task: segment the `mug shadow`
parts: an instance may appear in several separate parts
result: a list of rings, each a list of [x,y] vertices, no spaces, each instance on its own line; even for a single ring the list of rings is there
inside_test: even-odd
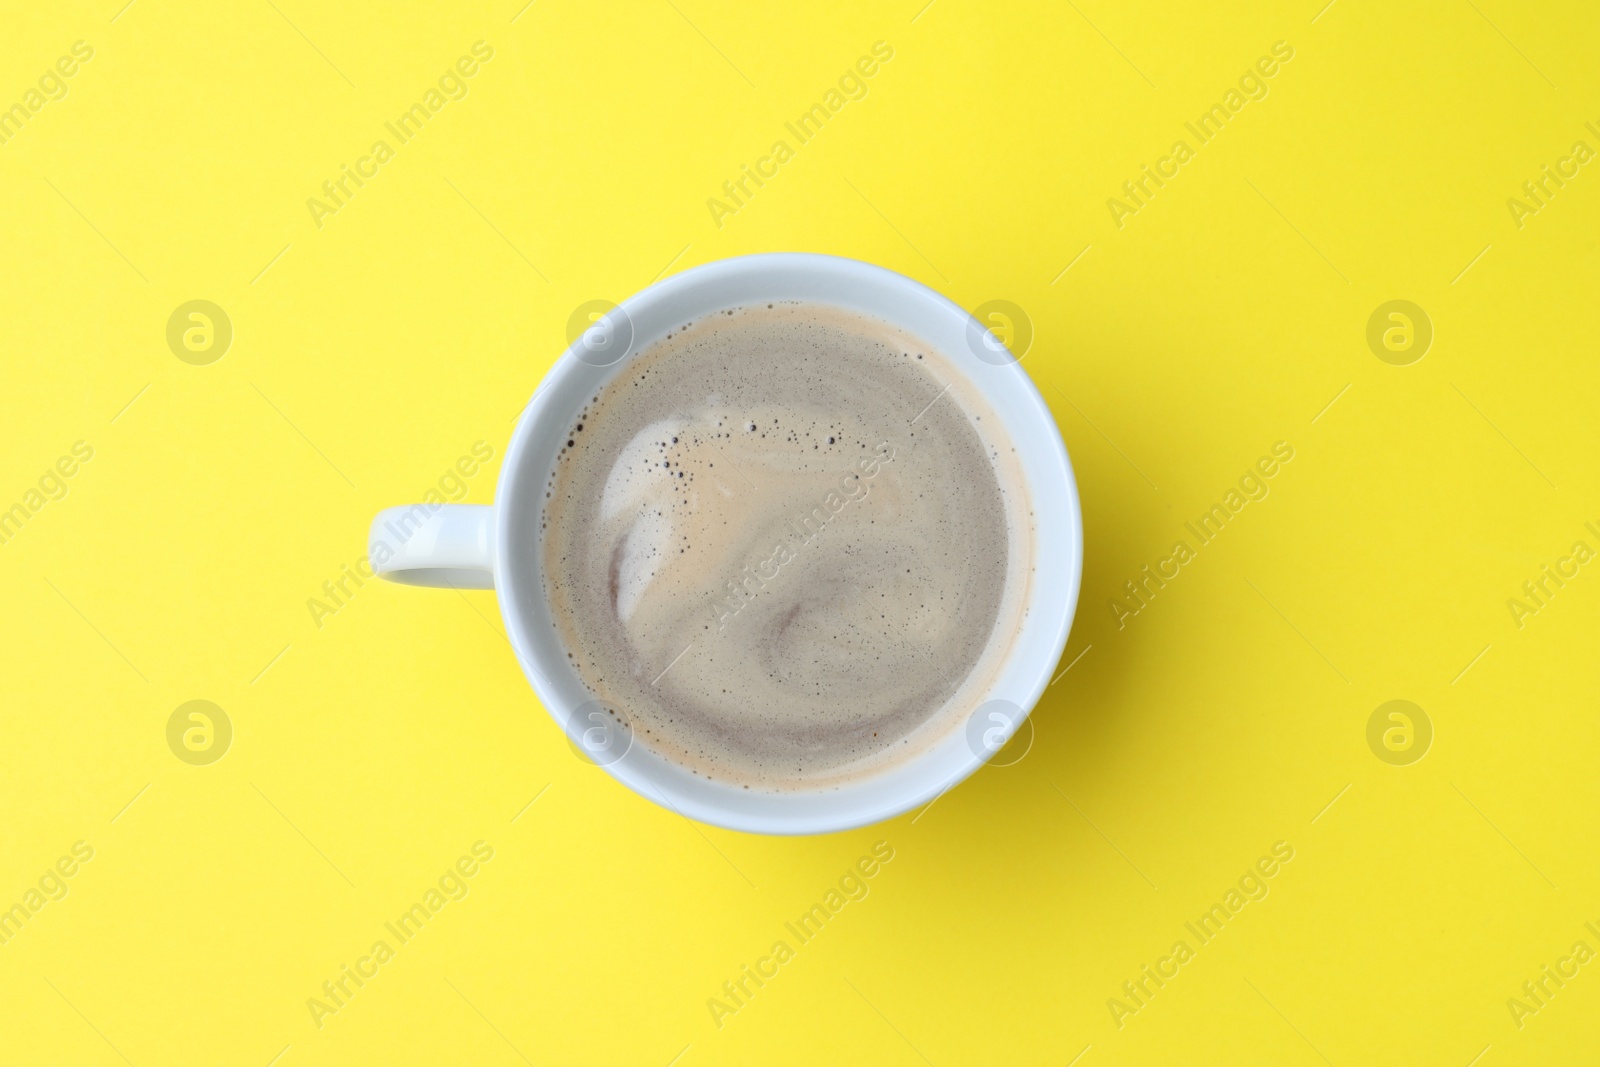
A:
[[[936,801],[885,824],[900,833],[926,829],[929,822],[960,838],[992,837],[998,824],[1044,825],[1062,816],[1083,822],[1083,812],[1074,810],[1074,787],[1091,778],[1097,781],[1127,779],[1132,773],[1124,744],[1137,649],[1126,645],[1106,602],[1123,578],[1106,546],[1156,543],[1171,527],[1161,496],[1100,433],[1079,408],[1055,387],[1052,375],[1032,375],[1051,408],[1074,465],[1084,525],[1083,574],[1072,629],[1051,681],[1023,727],[984,767]],[[1086,853],[1105,846],[1097,834],[1073,834],[1065,838]],[[962,843],[952,842],[951,857],[959,857]]]

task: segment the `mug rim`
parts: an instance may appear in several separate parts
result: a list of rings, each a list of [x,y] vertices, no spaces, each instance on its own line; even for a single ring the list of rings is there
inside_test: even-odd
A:
[[[511,528],[518,510],[518,485],[529,485],[527,465],[537,427],[548,419],[565,420],[575,409],[554,410],[562,383],[591,365],[580,358],[581,339],[575,340],[549,368],[516,422],[497,481],[493,520],[495,585],[500,611],[523,673],[557,727],[572,741],[572,725],[563,720],[562,698],[534,664],[541,639],[560,651],[560,637],[533,626],[510,577],[531,565],[513,558]],[[1019,359],[994,368],[1020,379],[1028,419],[1040,420],[1053,447],[1049,460],[1054,483],[1041,487],[1024,477],[1030,501],[1044,489],[1062,493],[1071,540],[1065,559],[1052,544],[1051,569],[1066,568],[1067,595],[1058,608],[1034,603],[1047,563],[1035,529],[1032,576],[1028,580],[1029,610],[1015,626],[1014,641],[1030,630],[1053,622],[1048,655],[1030,667],[1025,700],[1016,701],[1021,712],[1006,734],[1006,741],[1026,722],[1047,686],[1067,642],[1081,589],[1083,544],[1080,502],[1071,462],[1049,407]],[[781,817],[740,810],[735,803],[718,805],[681,793],[672,798],[649,770],[624,758],[600,766],[634,792],[678,814],[727,829],[764,834],[811,834],[835,832],[878,823],[934,800],[976,772],[992,754],[973,753],[950,773],[942,773],[868,808],[827,816],[806,813],[806,801],[824,795],[811,791],[761,793],[792,798],[794,811]],[[889,286],[954,313],[982,332],[988,330],[970,313],[937,291],[895,271],[858,260],[818,253],[770,252],[731,257],[696,266],[646,286],[617,305],[631,322],[635,314],[683,300],[684,295],[737,274],[803,272],[826,276],[853,276],[866,286]],[[653,336],[637,342],[606,368],[605,385],[657,339]],[[948,738],[906,760],[901,774],[926,765]],[[886,311],[866,311],[917,337],[925,332]],[[963,365],[956,370],[987,398],[974,373]],[[1009,660],[1002,661],[997,678],[1025,666]],[[890,774],[887,770],[866,774],[855,786]],[[688,316],[699,319],[706,309],[690,309]],[[944,353],[951,363],[960,363],[955,352]],[[542,577],[533,592],[543,596]]]

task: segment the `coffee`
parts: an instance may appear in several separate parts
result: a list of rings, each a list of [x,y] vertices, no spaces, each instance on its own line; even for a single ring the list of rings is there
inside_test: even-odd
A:
[[[768,790],[821,789],[862,778],[927,750],[959,726],[993,680],[1025,615],[1033,548],[1029,509],[1012,446],[1003,427],[949,359],[900,329],[851,312],[807,303],[775,303],[724,311],[684,325],[643,350],[573,419],[545,492],[540,548],[545,596],[568,661],[595,698],[626,718],[638,743],[708,779]]]

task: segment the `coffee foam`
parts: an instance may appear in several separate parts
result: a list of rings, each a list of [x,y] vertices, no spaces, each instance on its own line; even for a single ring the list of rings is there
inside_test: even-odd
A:
[[[575,420],[550,476],[541,527],[544,588],[554,624],[576,673],[596,697],[628,716],[637,742],[707,778],[765,790],[825,788],[874,773],[942,741],[984,695],[1023,620],[1033,552],[1031,520],[1013,447],[998,420],[947,359],[904,331],[851,312],[809,304],[779,303],[717,313],[674,331],[632,359]]]

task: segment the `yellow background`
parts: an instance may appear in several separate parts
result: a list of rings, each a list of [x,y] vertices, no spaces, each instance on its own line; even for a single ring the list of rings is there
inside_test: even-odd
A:
[[[96,854],[0,951],[7,1064],[742,1063],[1594,1063],[1600,964],[1590,963],[1519,1029],[1505,1003],[1600,923],[1598,568],[1592,563],[1519,628],[1506,603],[1600,523],[1595,294],[1600,172],[1592,162],[1519,229],[1505,203],[1600,124],[1599,14],[1580,2],[1164,4],[729,4],[715,0],[355,5],[101,1],[6,6],[0,38],[0,104],[10,104],[80,38],[95,54],[1,151],[0,508],[14,504],[79,439],[95,454],[0,552],[4,653],[0,906],[10,906],[80,839]],[[306,603],[360,555],[375,510],[416,500],[480,439],[496,452],[465,498],[488,503],[513,418],[562,348],[571,311],[702,262],[767,249],[836,252],[904,271],[968,307],[1001,298],[1025,308],[1038,334],[1025,362],[1055,412],[1080,478],[1087,548],[1080,613],[1025,757],[984,770],[921,814],[834,837],[771,840],[700,827],[646,802],[576,757],[534,699],[504,641],[493,595],[367,584],[319,628]],[[1296,456],[1212,544],[1120,630],[1107,604],[1280,439]],[[1119,1029],[1107,1003],[1280,839],[1296,852],[1253,903]],[[705,203],[881,39],[895,58],[737,214],[716,226]],[[306,1004],[479,839],[496,850],[469,885],[319,1030]],[[495,56],[338,214],[315,226],[306,204],[479,39]],[[1280,39],[1295,57],[1149,204],[1117,228],[1106,205]],[[737,1014],[716,1027],[707,1004],[880,839],[895,859]],[[1420,363],[1391,367],[1366,346],[1368,315],[1397,297],[1425,308],[1436,337]],[[234,723],[232,750],[210,767],[180,763],[164,738],[174,708],[214,700]],[[1391,698],[1424,708],[1436,736],[1421,762],[1391,767],[1367,747],[1367,718]],[[224,307],[235,337],[221,361],[193,367],[166,346],[167,317],[192,298]]]

